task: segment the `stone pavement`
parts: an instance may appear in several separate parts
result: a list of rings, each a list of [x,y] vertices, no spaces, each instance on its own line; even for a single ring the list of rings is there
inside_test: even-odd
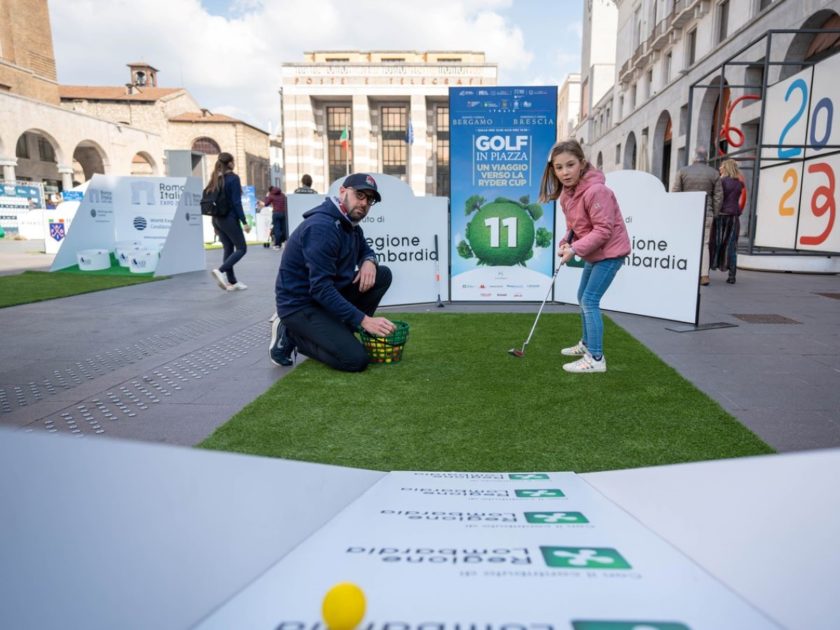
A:
[[[0,424],[32,430],[194,445],[291,370],[275,367],[268,362],[269,317],[273,311],[273,285],[280,252],[253,246],[237,268],[239,279],[250,285],[248,291],[228,293],[219,290],[207,272],[185,274],[163,281],[0,310]],[[737,285],[725,285],[723,273],[702,289],[701,323],[723,321],[739,325],[735,328],[678,333],[667,330],[672,322],[622,314],[611,314],[614,320],[776,449],[786,451],[840,446],[840,276],[796,275],[740,271]],[[496,310],[536,313],[536,305],[458,304],[445,307],[449,313]],[[21,251],[0,242],[0,273],[18,263]],[[785,323],[748,323],[735,315],[764,316],[757,319]],[[221,251],[208,251],[208,269],[220,262]],[[576,307],[548,305],[545,312],[576,312]],[[431,305],[422,305],[385,310],[437,311]]]

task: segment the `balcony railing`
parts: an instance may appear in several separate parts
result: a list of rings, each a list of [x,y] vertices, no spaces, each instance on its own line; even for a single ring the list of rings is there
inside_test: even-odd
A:
[[[673,27],[680,28],[693,19],[695,16],[694,9],[704,0],[676,0],[673,13]]]
[[[632,76],[632,59],[628,59],[621,67],[619,71],[619,83],[628,83]]]
[[[649,49],[656,50],[660,50],[666,46],[668,42],[668,35],[673,23],[673,14],[670,14],[657,23],[648,41],[649,43]]]

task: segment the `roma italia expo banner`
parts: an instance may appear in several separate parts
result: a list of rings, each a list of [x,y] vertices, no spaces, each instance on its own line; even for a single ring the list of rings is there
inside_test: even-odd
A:
[[[554,203],[542,205],[537,202],[543,169],[556,136],[557,86],[450,88],[450,128],[451,204],[450,217],[451,299],[475,301],[539,301],[544,298],[553,274],[554,248]]]

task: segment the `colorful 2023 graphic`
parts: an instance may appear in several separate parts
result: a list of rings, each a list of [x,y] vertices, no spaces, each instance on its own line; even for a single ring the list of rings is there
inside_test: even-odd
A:
[[[840,106],[840,84],[836,79],[840,70],[840,56],[835,56],[769,87],[767,92],[762,139],[762,163],[757,200],[756,246],[835,253],[840,252],[840,227],[837,223],[837,175],[840,171],[840,133],[834,133],[833,123],[836,104]]]

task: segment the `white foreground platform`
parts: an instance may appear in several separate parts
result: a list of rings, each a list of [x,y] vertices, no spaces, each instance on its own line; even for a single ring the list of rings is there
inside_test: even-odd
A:
[[[183,628],[212,620],[226,602],[235,602],[271,573],[272,567],[337,518],[387,475],[383,473],[131,442],[80,439],[0,430],[0,503],[3,507],[0,543],[0,582],[3,586],[0,627]],[[575,483],[604,503],[607,512],[629,519],[672,549],[757,614],[755,627],[840,628],[839,588],[834,569],[840,565],[840,492],[840,450],[834,450],[578,475]]]

